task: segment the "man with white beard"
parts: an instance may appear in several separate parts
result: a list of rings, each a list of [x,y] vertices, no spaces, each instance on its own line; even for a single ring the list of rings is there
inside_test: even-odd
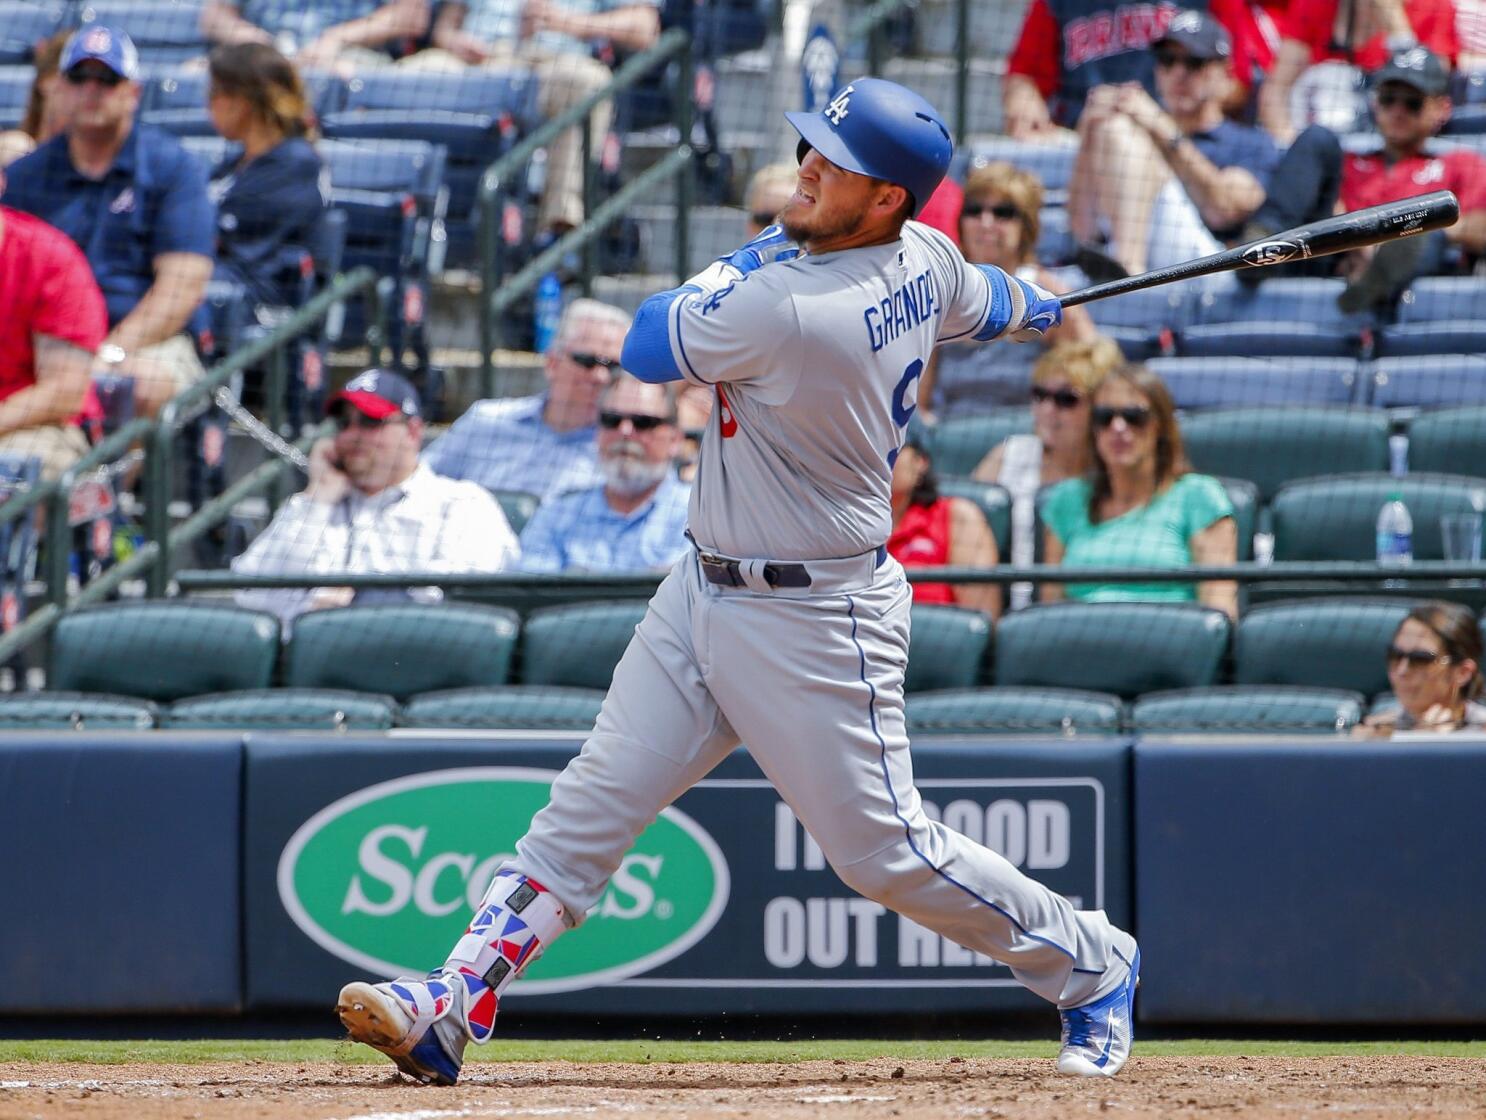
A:
[[[690,487],[677,478],[673,463],[681,445],[674,400],[667,387],[620,375],[605,391],[599,402],[597,453],[604,485],[565,494],[540,506],[521,535],[522,567],[528,571],[623,572],[667,568],[688,548],[685,532]]]

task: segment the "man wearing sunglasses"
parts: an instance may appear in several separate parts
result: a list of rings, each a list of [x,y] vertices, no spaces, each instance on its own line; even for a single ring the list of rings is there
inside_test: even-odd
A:
[[[1451,246],[1472,257],[1486,251],[1486,159],[1467,148],[1431,153],[1428,142],[1448,121],[1452,107],[1449,95],[1450,70],[1444,58],[1419,45],[1396,52],[1372,77],[1371,105],[1382,147],[1365,153],[1344,152],[1336,135],[1320,125],[1309,125],[1286,153],[1273,177],[1274,190],[1245,233],[1251,237],[1267,236],[1309,221],[1443,189],[1456,193],[1462,216],[1450,229],[1387,242],[1377,248],[1346,255],[1340,266],[1352,282],[1338,300],[1343,310],[1353,313],[1394,299],[1414,276],[1439,271]],[[1284,265],[1239,276],[1256,280],[1306,268]],[[1338,266],[1331,258],[1310,262],[1310,270],[1329,274]]]
[[[489,489],[526,492],[545,500],[570,491],[588,489],[603,482],[596,451],[598,400],[620,368],[620,353],[630,318],[621,309],[590,299],[577,299],[566,309],[544,361],[546,391],[540,395],[478,401],[426,450],[423,461],[434,471],[447,477],[474,480]]]
[[[7,204],[32,214],[67,233],[87,257],[107,305],[110,332],[99,350],[95,371],[133,379],[135,408],[149,416],[204,373],[187,329],[201,302],[212,270],[216,232],[214,212],[201,168],[172,135],[134,120],[140,97],[137,50],[124,32],[94,23],[74,33],[63,50],[56,94],[68,123],[64,132],[8,168]]]
[[[329,585],[338,574],[426,572],[453,573],[497,572],[515,566],[520,547],[497,501],[478,484],[442,478],[418,462],[424,426],[418,396],[408,380],[393,371],[374,369],[355,376],[326,406],[337,433],[318,442],[311,452],[307,487],[282,506],[268,527],[232,565],[236,574],[324,575]],[[443,597],[439,588],[425,587],[392,592],[355,592],[347,587],[328,586],[311,589],[250,589],[236,593],[240,605],[277,614],[287,631],[302,612],[390,598],[434,603]]]
[[[1218,251],[1222,242],[1233,240],[1265,198],[1266,183],[1279,158],[1272,140],[1260,129],[1227,120],[1222,105],[1231,81],[1231,43],[1227,31],[1210,15],[1191,10],[1178,13],[1152,47],[1159,104],[1137,83],[1101,86],[1093,90],[1079,122],[1080,147],[1069,189],[1070,227],[1076,239],[1087,245],[1104,245],[1115,263],[1100,269],[1085,268],[1096,281],[1173,265]]]
[[[522,568],[528,571],[635,572],[669,567],[689,548],[685,535],[690,488],[676,477],[674,463],[680,444],[675,401],[668,389],[621,374],[605,392],[600,403],[597,449],[604,484],[542,503],[521,534]]]

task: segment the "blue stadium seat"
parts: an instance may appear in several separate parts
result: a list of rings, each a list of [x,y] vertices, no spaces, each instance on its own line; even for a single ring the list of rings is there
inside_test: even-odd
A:
[[[1178,339],[1177,353],[1185,357],[1323,357],[1356,358],[1360,348],[1360,337],[1354,332],[1303,322],[1277,321],[1255,321],[1220,324],[1211,323],[1195,325],[1184,330]]]
[[[8,65],[0,67],[0,129],[11,129],[19,126],[24,116],[34,78],[34,70],[29,66]]]
[[[1486,403],[1486,358],[1477,354],[1450,354],[1387,359],[1371,362],[1366,368],[1366,383],[1369,388],[1371,402],[1375,407],[1392,408],[1420,407],[1425,408]]]
[[[0,65],[11,65],[31,62],[36,43],[55,34],[67,26],[72,7],[67,0],[0,0]]]
[[[1375,342],[1374,357],[1379,358],[1391,358],[1446,354],[1475,354],[1486,353],[1486,320],[1453,319],[1428,322],[1413,322],[1390,326],[1378,332]]]
[[[1197,297],[1193,289],[1184,285],[1166,285],[1160,287],[1138,290],[1114,298],[1093,302],[1085,305],[1096,325],[1102,328],[1118,327],[1138,329],[1149,334],[1158,334],[1164,327],[1178,332],[1194,322]]]
[[[141,63],[147,66],[173,66],[206,54],[210,46],[200,28],[202,4],[194,0],[90,0],[81,8],[81,27],[99,23],[124,30],[134,42],[139,52]]]
[[[1075,243],[1070,230],[1067,210],[1062,207],[1048,207],[1041,209],[1039,217],[1040,230],[1036,253],[1038,261],[1060,262],[1071,259],[1075,248]]]
[[[1427,277],[1416,280],[1399,300],[1397,318],[1399,323],[1469,319],[1486,320],[1486,284],[1476,277]]]
[[[1025,169],[1037,175],[1047,191],[1063,191],[1068,187],[1077,150],[1076,146],[1028,142],[1003,137],[976,142],[971,151],[972,167],[992,162],[1004,161]]]
[[[1307,405],[1347,405],[1353,402],[1358,376],[1357,362],[1347,358],[1302,358],[1268,359],[1245,357],[1220,358],[1157,358],[1148,364],[1165,381],[1179,409],[1231,407]]]
[[[1369,315],[1346,315],[1337,306],[1336,299],[1345,289],[1345,281],[1328,278],[1281,278],[1267,279],[1253,288],[1239,283],[1220,291],[1206,291],[1201,295],[1196,322],[1203,324],[1239,322],[1302,322],[1355,334],[1372,322]]]
[[[183,137],[216,137],[207,108],[208,74],[204,71],[171,71],[145,83],[141,99],[141,116],[143,120]],[[344,82],[337,76],[323,73],[303,74],[306,91],[317,118],[340,109],[346,95]]]

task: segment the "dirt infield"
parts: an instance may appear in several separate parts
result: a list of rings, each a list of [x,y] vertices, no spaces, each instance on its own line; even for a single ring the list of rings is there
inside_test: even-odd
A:
[[[1049,1061],[963,1059],[908,1061],[701,1064],[479,1063],[469,1069],[467,1081],[452,1090],[415,1086],[384,1066],[325,1062],[298,1064],[261,1061],[183,1065],[36,1063],[0,1063],[0,1119],[179,1120],[442,1120],[448,1118],[652,1116],[670,1118],[756,1117],[785,1120],[808,1117],[1046,1118],[1093,1114],[1134,1117],[1337,1115],[1361,1119],[1415,1115],[1486,1118],[1486,1060],[1372,1055],[1358,1058],[1135,1058],[1117,1081],[1092,1083],[1056,1077]]]

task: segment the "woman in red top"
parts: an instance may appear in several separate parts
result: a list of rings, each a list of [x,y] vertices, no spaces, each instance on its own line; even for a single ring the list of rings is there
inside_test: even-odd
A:
[[[886,544],[888,552],[906,568],[932,566],[993,567],[1000,561],[995,539],[981,510],[967,499],[941,497],[928,454],[920,443],[911,440],[902,448],[894,464],[892,478],[893,531]],[[993,618],[1001,613],[1001,588],[991,584],[950,584],[917,582],[912,584],[914,602],[958,605],[985,612]]]

